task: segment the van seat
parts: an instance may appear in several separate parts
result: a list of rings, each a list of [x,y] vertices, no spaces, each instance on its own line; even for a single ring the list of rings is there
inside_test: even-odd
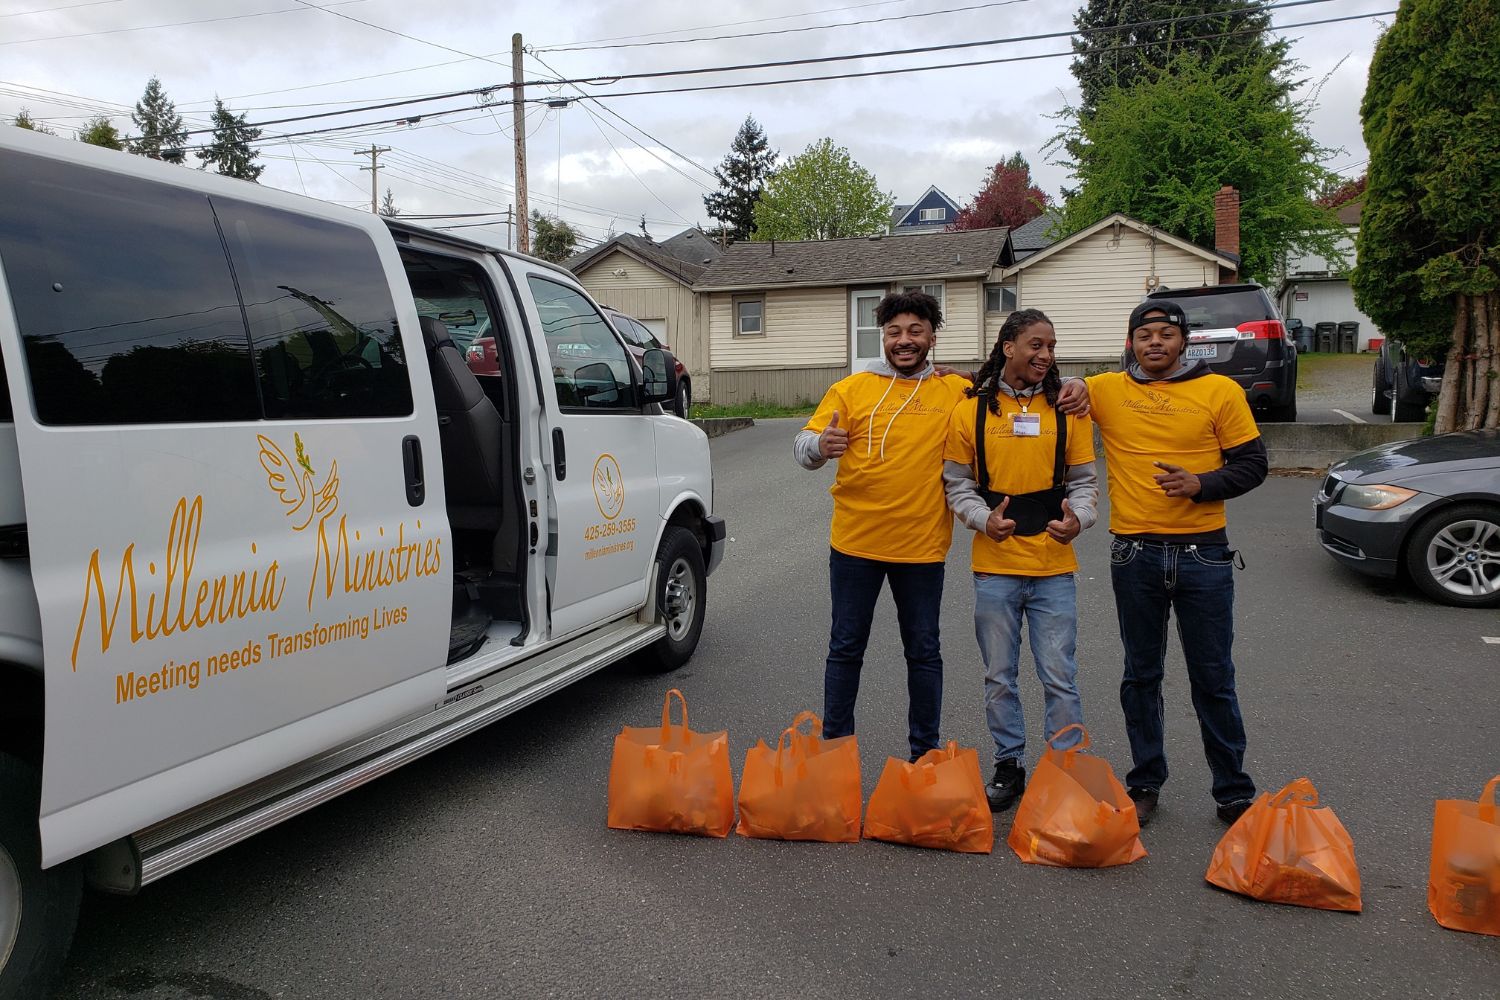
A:
[[[448,517],[454,529],[497,531],[502,518],[502,427],[499,413],[482,388],[441,321],[433,317],[422,317],[420,323],[431,371],[438,416]]]

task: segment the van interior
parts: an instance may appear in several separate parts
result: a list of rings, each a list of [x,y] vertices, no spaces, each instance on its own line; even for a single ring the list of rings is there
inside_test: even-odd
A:
[[[466,259],[401,248],[402,263],[417,307],[436,400],[447,512],[453,535],[455,562],[453,613],[448,661],[451,665],[474,654],[487,641],[517,642],[526,634],[525,581],[527,544],[518,471],[519,428],[516,401],[508,387],[514,384],[515,364],[505,322],[478,266]],[[469,345],[479,336],[493,337],[498,365],[493,373],[476,374],[465,360]]]

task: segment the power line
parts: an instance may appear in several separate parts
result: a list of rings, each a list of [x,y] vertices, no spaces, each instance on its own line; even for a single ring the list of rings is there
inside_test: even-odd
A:
[[[889,22],[967,12],[1028,2],[1033,0],[992,0],[988,2],[967,6],[847,22],[776,29],[756,32],[750,32],[688,38],[594,45],[558,46],[536,50],[551,52],[585,51],[673,45],[709,41],[732,40],[836,29],[846,27],[858,27]]]
[[[639,176],[605,133],[596,117],[590,114],[590,120],[600,135],[604,139],[621,163],[642,188],[649,194],[670,213],[674,215],[685,224],[692,225],[689,221],[674,210],[649,187]]]
[[[0,41],[0,46],[27,44],[37,42],[80,38],[157,29],[161,28],[196,25],[259,17],[292,12],[300,12],[307,8],[304,6],[257,12],[150,25],[143,25],[23,39]],[[346,4],[362,2],[364,0],[337,0],[328,6],[341,6]],[[314,9],[327,10],[326,6]]]
[[[389,28],[329,9],[337,4],[321,6],[312,3],[307,0],[296,0],[304,7],[328,12],[339,18],[412,41],[462,56],[468,59],[477,59],[489,62],[495,62],[487,57],[483,57]]]
[[[80,3],[69,5],[0,14],[0,18],[5,18],[70,10],[84,7],[99,6],[125,2],[125,0],[89,0],[89,2]]]
[[[587,44],[597,42],[607,42],[635,38],[646,38],[689,31],[708,30],[793,19],[827,13],[832,13],[890,5],[905,0],[878,0],[872,2],[822,9],[794,14],[784,15],[711,25],[667,30],[651,33],[618,36],[587,40],[570,44]]]

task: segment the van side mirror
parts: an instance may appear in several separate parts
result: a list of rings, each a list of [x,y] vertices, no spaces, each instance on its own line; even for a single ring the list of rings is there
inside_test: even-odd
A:
[[[670,402],[676,399],[677,392],[676,360],[669,351],[653,348],[645,351],[641,363],[643,374],[643,404]]]
[[[584,406],[596,406],[603,407],[620,405],[619,387],[612,369],[608,363],[597,362],[579,367],[573,374],[571,380],[577,397]]]

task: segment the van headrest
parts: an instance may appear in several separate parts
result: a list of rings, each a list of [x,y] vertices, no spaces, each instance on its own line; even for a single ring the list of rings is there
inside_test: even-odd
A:
[[[420,320],[420,328],[426,349],[430,352],[446,344],[452,345],[451,335],[445,324],[435,317],[423,316]]]

